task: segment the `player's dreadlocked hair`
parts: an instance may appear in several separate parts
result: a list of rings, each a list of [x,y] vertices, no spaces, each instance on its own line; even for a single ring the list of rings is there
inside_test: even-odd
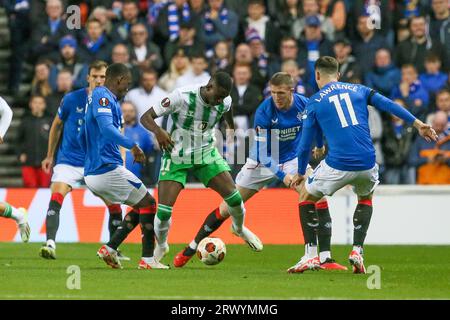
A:
[[[339,65],[338,61],[334,58],[329,56],[323,56],[318,59],[315,64],[315,70],[328,75],[334,75],[338,73],[339,71]]]
[[[220,71],[213,74],[212,79],[216,84],[217,86],[221,88],[228,93],[231,92],[232,87],[233,83],[231,78],[228,73]]]
[[[106,71],[106,79],[114,79],[119,77],[123,77],[129,74],[130,74],[130,72],[127,66],[121,63],[114,63],[109,66]]]

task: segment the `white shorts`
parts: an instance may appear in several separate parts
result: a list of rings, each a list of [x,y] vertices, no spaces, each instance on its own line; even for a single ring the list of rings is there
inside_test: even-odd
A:
[[[246,164],[242,167],[236,178],[236,184],[241,187],[258,191],[265,186],[278,179],[273,173],[270,169],[252,159],[247,158]],[[298,167],[298,162],[297,158],[291,160],[279,165],[279,167],[284,173],[294,175],[297,173]]]
[[[85,177],[86,186],[96,195],[114,204],[118,203],[122,203],[133,206],[139,203],[147,193],[147,189],[141,181],[132,173],[123,166],[120,166],[115,169],[106,173],[98,175],[90,175]]]
[[[51,180],[53,182],[59,182],[64,183],[68,185],[72,188],[78,187],[79,185],[84,183],[84,167],[78,167],[72,166],[65,164],[57,164],[53,169],[53,174]]]
[[[361,171],[343,171],[332,168],[326,164],[325,160],[322,160],[321,162],[307,179],[305,186],[308,193],[316,197],[320,198],[325,195],[330,196],[340,189],[347,185],[352,185],[355,193],[359,196],[366,196],[372,193],[375,188],[379,183],[378,167],[377,163],[372,169]]]

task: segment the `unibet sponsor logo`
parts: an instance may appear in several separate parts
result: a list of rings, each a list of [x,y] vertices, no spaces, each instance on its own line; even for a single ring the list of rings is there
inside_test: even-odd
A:
[[[298,132],[300,132],[301,128],[301,126],[296,126],[294,127],[288,128],[279,130],[279,140],[282,141],[294,140],[296,137]]]

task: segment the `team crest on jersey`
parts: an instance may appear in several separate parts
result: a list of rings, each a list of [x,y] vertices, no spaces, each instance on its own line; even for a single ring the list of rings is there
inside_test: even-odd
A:
[[[302,112],[298,112],[297,119],[300,121],[305,120],[307,117],[307,112],[306,110]]]
[[[199,123],[198,128],[198,129],[202,131],[206,130],[208,126],[208,122],[201,121],[203,122]]]
[[[161,102],[161,106],[165,108],[168,108],[170,106],[171,102],[169,98],[168,97],[164,98]]]
[[[99,101],[99,104],[104,107],[108,106],[109,105],[109,101],[108,99],[104,97],[105,98],[101,98]]]

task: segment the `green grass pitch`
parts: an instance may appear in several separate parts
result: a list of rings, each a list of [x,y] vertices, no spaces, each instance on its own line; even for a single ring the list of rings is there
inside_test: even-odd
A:
[[[0,299],[231,299],[235,300],[244,299],[450,299],[450,246],[377,246],[369,245],[365,247],[366,267],[377,264],[381,271],[381,289],[368,289],[367,282],[373,283],[373,274],[355,275],[348,271],[329,271],[307,272],[303,274],[287,274],[285,270],[297,261],[303,250],[302,246],[276,245],[266,245],[262,253],[254,253],[244,245],[227,245],[227,255],[221,264],[211,267],[203,265],[196,257],[183,268],[167,270],[138,270],[137,265],[140,254],[140,245],[123,244],[122,251],[131,257],[132,261],[123,263],[125,269],[119,270],[111,269],[95,256],[100,244],[58,244],[58,259],[53,261],[44,260],[38,256],[39,244],[0,243]],[[67,268],[73,265],[80,266],[81,290],[69,290],[66,285],[71,274],[67,274]],[[333,246],[333,256],[337,261],[348,266],[347,258],[350,246]],[[163,261],[171,264],[173,257],[182,245],[171,245],[171,251]]]

